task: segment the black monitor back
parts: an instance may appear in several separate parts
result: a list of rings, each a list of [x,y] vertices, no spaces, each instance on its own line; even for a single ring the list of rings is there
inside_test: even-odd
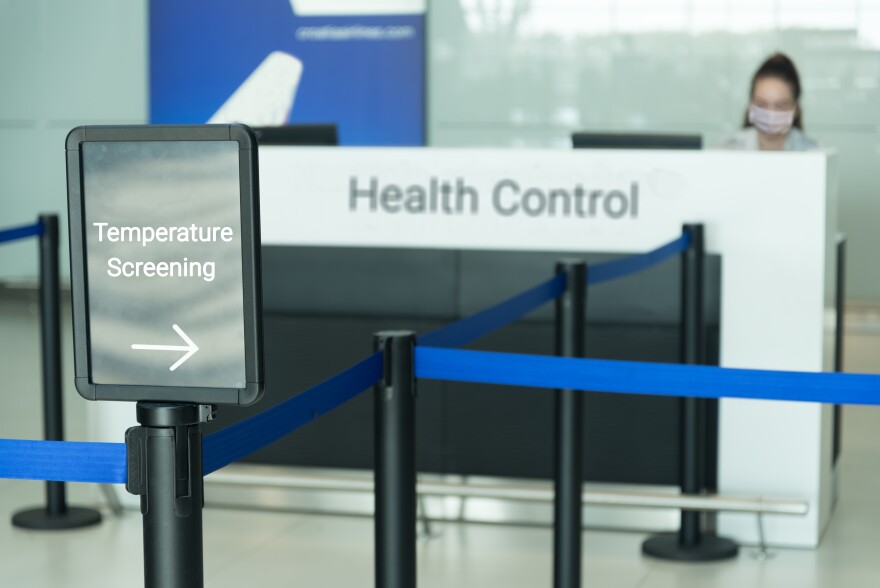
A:
[[[252,128],[260,145],[303,146],[338,146],[339,144],[337,128],[335,124],[322,123],[320,124],[298,124],[268,127],[256,127]]]
[[[579,149],[660,149],[683,150],[697,150],[702,149],[702,137],[697,135],[646,134],[642,133],[609,133],[577,132],[572,134],[572,143],[574,148]]]

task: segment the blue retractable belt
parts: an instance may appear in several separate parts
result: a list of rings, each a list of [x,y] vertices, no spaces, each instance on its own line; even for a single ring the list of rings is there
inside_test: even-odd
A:
[[[438,329],[418,338],[418,344],[422,346],[455,348],[463,346],[515,321],[561,295],[566,289],[565,276],[561,274],[490,308]],[[631,275],[663,262],[687,249],[690,243],[690,235],[684,232],[680,237],[673,241],[646,253],[633,255],[617,260],[600,263],[589,266],[587,278],[588,285],[595,285]]]
[[[416,378],[504,385],[603,392],[709,398],[736,398],[826,403],[875,405],[880,404],[880,375],[793,372],[624,361],[596,360],[416,347]]]
[[[531,289],[490,308],[419,337],[418,344],[423,346],[440,347],[459,347],[482,337],[520,318],[561,295],[566,287],[564,274],[560,274]]]
[[[42,441],[7,439],[0,439],[0,478],[26,479],[56,481],[122,484],[126,482],[126,449],[123,443],[66,442],[60,441]]]
[[[0,230],[0,243],[8,242],[33,236],[41,236],[43,231],[43,226],[41,222],[35,223],[35,224]]]
[[[647,269],[685,251],[690,245],[690,234],[686,232],[677,239],[660,247],[646,253],[631,255],[621,259],[588,266],[587,285],[596,285],[601,283],[618,279]]]
[[[203,446],[203,472],[208,474],[250,454],[314,420],[344,403],[379,381],[382,374],[382,354],[376,353],[359,363],[329,379],[289,399],[246,420],[227,427],[204,438]]]
[[[376,353],[352,367],[282,403],[245,420],[206,437],[203,443],[203,472],[208,474],[246,456],[336,408],[380,380],[382,369],[381,354]],[[0,478],[30,479],[55,481],[124,484],[127,479],[126,448],[124,443],[97,443],[0,439]]]

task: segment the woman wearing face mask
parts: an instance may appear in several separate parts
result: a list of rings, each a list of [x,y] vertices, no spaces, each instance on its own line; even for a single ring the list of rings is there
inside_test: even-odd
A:
[[[776,53],[768,58],[755,73],[751,85],[750,102],[745,118],[744,128],[724,141],[718,146],[727,149],[774,151],[804,151],[818,148],[818,143],[806,136],[803,131],[802,112],[800,105],[801,88],[798,74],[794,64],[787,56],[781,53]]]

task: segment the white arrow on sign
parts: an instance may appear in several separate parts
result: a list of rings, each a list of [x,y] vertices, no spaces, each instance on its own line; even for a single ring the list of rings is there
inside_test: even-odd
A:
[[[188,345],[159,345],[137,344],[132,344],[131,348],[137,350],[168,351],[187,351],[179,360],[170,367],[170,372],[175,370],[199,350],[199,348],[185,333],[176,323],[171,326],[177,333]]]

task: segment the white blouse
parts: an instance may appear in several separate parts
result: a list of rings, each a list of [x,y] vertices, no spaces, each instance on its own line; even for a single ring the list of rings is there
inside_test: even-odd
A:
[[[717,148],[729,150],[751,150],[755,151],[760,150],[760,146],[757,129],[754,127],[747,127],[727,137],[717,144]],[[787,135],[783,150],[788,151],[805,151],[814,150],[820,148],[819,143],[805,135],[800,129],[793,127]]]

